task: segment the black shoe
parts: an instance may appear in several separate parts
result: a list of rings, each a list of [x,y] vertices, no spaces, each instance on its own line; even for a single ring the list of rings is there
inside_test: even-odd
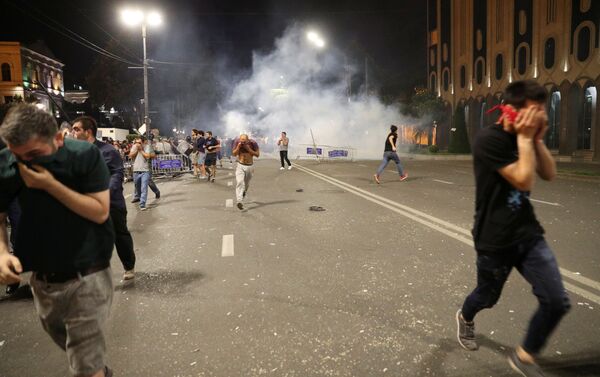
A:
[[[519,373],[523,376],[528,377],[545,377],[541,370],[539,366],[535,363],[526,363],[521,360],[514,349],[508,356],[508,361],[512,369]]]
[[[247,197],[246,196],[246,191],[244,191],[243,194],[243,198]]]
[[[131,202],[131,203],[135,203],[140,202],[140,198],[134,198]]]
[[[113,377],[113,372],[109,367],[105,366],[104,371],[104,376],[107,377]]]
[[[243,210],[244,208],[243,204],[240,202],[237,203],[237,207],[239,210]]]
[[[155,194],[155,199],[160,199],[161,195],[159,191],[158,193]]]
[[[6,290],[6,294],[9,295],[13,295],[18,291],[20,284],[21,283],[13,283],[15,284],[11,284],[7,285]]]

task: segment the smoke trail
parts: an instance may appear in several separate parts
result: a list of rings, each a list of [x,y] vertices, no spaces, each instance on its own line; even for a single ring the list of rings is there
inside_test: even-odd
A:
[[[243,132],[250,132],[254,135],[276,140],[281,131],[286,131],[293,147],[299,144],[312,144],[310,128],[318,144],[356,148],[358,158],[379,158],[383,151],[384,141],[391,124],[402,124],[410,121],[401,115],[398,108],[386,106],[375,97],[347,99],[347,69],[354,73],[354,68],[347,68],[343,53],[334,48],[317,49],[306,40],[305,29],[300,25],[293,25],[286,30],[281,38],[276,40],[273,51],[266,54],[254,53],[252,71],[249,77],[234,85],[231,94],[222,106],[222,120],[228,136],[235,136]]]

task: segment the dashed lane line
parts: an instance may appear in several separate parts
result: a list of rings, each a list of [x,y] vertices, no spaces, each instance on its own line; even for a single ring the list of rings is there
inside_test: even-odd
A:
[[[226,199],[226,205],[225,203],[226,208],[232,208],[233,206],[233,199]]]
[[[449,184],[447,185],[452,185],[455,183],[451,182],[442,180],[434,179],[432,180],[440,183]]]
[[[300,165],[296,164],[299,170],[363,198],[395,212],[399,214],[440,232],[471,247],[474,246],[470,231],[443,220],[437,218],[415,209],[380,196],[354,186],[310,169]],[[560,272],[564,276],[590,288],[600,291],[600,283],[563,268],[560,268]],[[579,295],[600,305],[600,296],[567,282],[564,282],[565,288],[574,293]]]
[[[234,236],[235,235],[232,234],[228,235],[223,235],[222,244],[222,251],[221,256],[224,257],[230,257],[234,256]]]
[[[549,202],[535,199],[531,198],[530,197],[530,201],[531,201],[535,202],[549,205],[554,206],[562,206],[561,204],[557,203]]]
[[[229,187],[233,186],[233,181],[228,181],[227,184],[228,188]]]

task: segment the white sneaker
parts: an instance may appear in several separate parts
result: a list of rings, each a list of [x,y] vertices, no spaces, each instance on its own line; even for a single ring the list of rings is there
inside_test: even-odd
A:
[[[128,270],[124,272],[123,279],[124,281],[129,280],[131,280],[135,278],[135,273],[133,269],[132,270]]]
[[[284,170],[285,168],[284,167],[280,167],[280,170]]]
[[[291,164],[288,168],[288,170],[291,170],[292,168]]]

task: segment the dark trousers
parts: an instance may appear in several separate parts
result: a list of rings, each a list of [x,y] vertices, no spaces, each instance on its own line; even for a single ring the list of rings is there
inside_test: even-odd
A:
[[[465,300],[462,310],[463,317],[468,321],[472,321],[477,313],[484,308],[491,308],[496,304],[500,296],[504,285],[513,267],[531,284],[533,291],[539,302],[539,307],[530,320],[529,326],[522,346],[525,351],[531,354],[537,354],[543,347],[547,339],[570,308],[569,298],[564,288],[558,266],[555,257],[543,237],[537,237],[498,254],[478,253],[477,260],[477,287]]]
[[[281,167],[285,167],[284,162],[284,161],[287,162],[288,166],[291,166],[291,164],[288,158],[288,151],[280,151],[280,153]]]
[[[110,215],[113,223],[115,234],[115,244],[119,258],[121,261],[125,270],[130,270],[134,269],[136,258],[134,251],[133,240],[127,226],[127,213],[126,209],[110,207]]]
[[[11,227],[11,231],[10,238],[11,247],[14,251],[17,235],[18,224],[21,216],[21,212],[20,205],[16,199],[9,203],[8,211],[8,219],[10,223]]]

